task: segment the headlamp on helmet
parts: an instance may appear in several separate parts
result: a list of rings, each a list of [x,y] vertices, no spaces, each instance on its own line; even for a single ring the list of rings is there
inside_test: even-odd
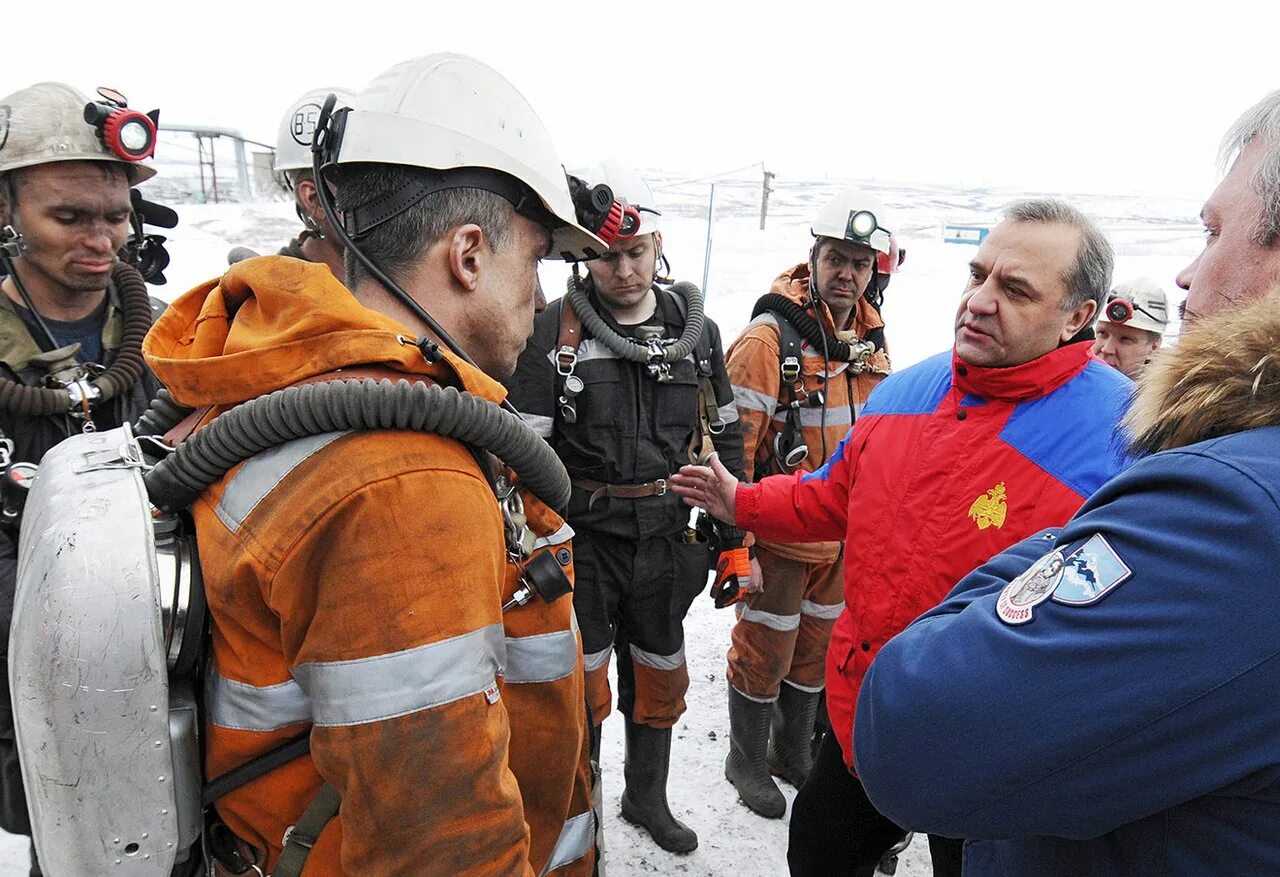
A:
[[[634,236],[642,225],[638,210],[615,199],[612,189],[605,183],[592,185],[580,178],[572,175],[567,175],[571,197],[579,223],[597,236],[609,246],[617,240]]]
[[[850,211],[845,235],[847,239],[867,239],[879,227],[874,213],[867,210]]]
[[[1127,323],[1135,315],[1134,306],[1129,300],[1117,297],[1108,301],[1105,307],[1104,312],[1107,321],[1119,324]]]
[[[87,102],[84,109],[84,120],[94,126],[101,141],[115,155],[125,161],[134,162],[152,157],[156,148],[159,110],[153,110],[147,114],[128,108],[126,98],[120,93],[110,88],[99,88],[98,93],[104,100]]]

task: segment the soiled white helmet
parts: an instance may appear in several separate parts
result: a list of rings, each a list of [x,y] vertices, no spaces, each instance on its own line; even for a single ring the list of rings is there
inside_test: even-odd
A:
[[[104,161],[122,164],[127,168],[131,185],[154,177],[156,170],[138,162],[126,161],[106,147],[93,124],[85,120],[85,108],[91,99],[65,83],[45,82],[33,85],[0,99],[0,173],[31,166],[62,161]]]
[[[400,63],[380,75],[356,96],[354,109],[347,116],[337,157],[338,164],[364,162],[398,164],[443,171],[471,169],[497,171],[516,181],[515,191],[499,191],[523,213],[535,214],[551,228],[553,239],[552,254],[567,258],[589,258],[607,249],[603,242],[578,223],[563,165],[542,121],[519,91],[496,70],[468,56],[441,52]]]
[[[635,169],[613,160],[607,160],[587,172],[587,182],[594,184],[602,183],[608,185],[613,192],[615,200],[638,211],[640,218],[640,226],[631,234],[636,235],[646,235],[660,230],[660,215],[651,188]]]
[[[890,254],[893,248],[892,233],[892,220],[883,204],[875,197],[857,188],[848,188],[839,192],[819,210],[812,223],[811,230],[813,235],[848,241],[866,246],[886,255]]]
[[[329,94],[337,94],[337,104],[335,109],[353,106],[354,92],[342,86],[310,90],[294,101],[279,123],[273,167],[277,173],[310,169],[312,165],[311,145],[315,128],[323,103]]]

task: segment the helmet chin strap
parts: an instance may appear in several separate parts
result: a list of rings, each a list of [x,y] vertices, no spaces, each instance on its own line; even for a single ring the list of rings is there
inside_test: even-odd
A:
[[[338,240],[384,288],[435,334],[455,355],[474,367],[480,368],[461,346],[424,307],[367,256],[347,231],[337,212],[324,181],[324,171],[337,165],[336,159],[340,144],[342,115],[335,117],[336,95],[330,94],[325,101],[315,128],[312,145],[313,174],[317,184],[317,197]],[[512,413],[520,414],[512,404],[504,399],[501,405]],[[429,351],[423,350],[423,356],[429,358]]]

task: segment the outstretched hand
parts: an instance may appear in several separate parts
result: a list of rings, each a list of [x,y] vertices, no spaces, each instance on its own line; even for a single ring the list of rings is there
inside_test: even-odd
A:
[[[687,504],[703,508],[714,517],[728,524],[735,523],[736,492],[739,481],[722,464],[716,454],[709,459],[710,466],[685,465],[671,477],[672,489],[683,498]]]

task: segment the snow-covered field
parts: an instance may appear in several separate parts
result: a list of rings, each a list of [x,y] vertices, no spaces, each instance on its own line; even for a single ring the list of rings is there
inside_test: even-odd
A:
[[[603,752],[606,823],[606,866],[610,877],[646,874],[732,875],[750,877],[785,874],[786,820],[764,820],[740,805],[722,773],[728,743],[724,662],[733,613],[713,609],[710,599],[699,598],[686,623],[690,689],[687,714],[676,728],[669,793],[673,811],[699,833],[700,849],[688,856],[675,856],[657,849],[643,833],[618,818],[623,752],[621,722],[615,717],[606,722]],[[1002,204],[1038,193],[991,189],[961,190],[940,185],[867,183],[894,213],[900,243],[907,248],[907,263],[888,289],[884,311],[894,367],[901,368],[950,346],[955,308],[975,248],[942,243],[941,224],[946,221],[994,220]],[[834,181],[803,183],[775,181],[766,230],[759,230],[759,177],[717,182],[707,309],[730,339],[748,322],[752,305],[779,271],[803,259],[809,245],[808,218],[840,185]],[[1200,249],[1199,200],[1082,194],[1062,196],[1100,221],[1117,248],[1116,282],[1145,273],[1164,285],[1173,306],[1182,299],[1172,278]],[[283,201],[252,204],[180,205],[181,225],[168,233],[172,261],[168,284],[153,291],[167,300],[222,271],[227,250],[241,244],[265,253],[281,247],[298,227],[291,205]],[[677,176],[653,172],[650,177],[662,207],[665,247],[677,278],[702,281],[709,183],[682,183]],[[26,839],[0,835],[0,877],[25,876]],[[898,875],[920,877],[929,874],[927,845],[920,839],[904,854]],[[550,298],[563,288],[564,268],[549,263],[543,278]],[[783,785],[790,802],[795,790]]]

